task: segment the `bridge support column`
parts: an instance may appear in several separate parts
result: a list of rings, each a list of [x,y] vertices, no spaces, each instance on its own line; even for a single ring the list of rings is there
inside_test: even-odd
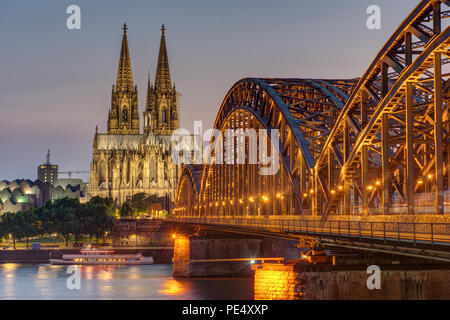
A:
[[[252,268],[255,272],[254,279],[254,300],[295,300],[299,299],[304,295],[302,292],[302,281],[299,273],[295,272],[294,268],[295,264],[286,264],[264,263],[266,264],[252,266]]]
[[[354,299],[361,300],[392,299],[396,300],[403,299],[445,299],[447,290],[442,289],[450,284],[450,271],[443,269],[421,269],[405,271],[400,268],[390,265],[380,265],[381,271],[381,290],[369,290],[366,284],[369,276],[366,269],[368,265],[360,265],[351,267],[347,265],[346,270],[337,270],[331,265],[312,265],[300,262],[284,264],[267,263],[251,266],[255,272],[254,279],[254,300],[325,300]]]
[[[344,182],[343,189],[343,214],[345,215],[349,215],[350,213],[350,182],[346,179],[348,179],[348,175],[346,173],[346,178]],[[343,143],[344,163],[346,163],[348,159],[350,151],[349,138],[349,126],[347,122],[344,123]]]
[[[261,238],[242,235],[228,234],[213,234],[201,236],[190,236],[192,237],[178,235],[174,241],[173,276],[186,278],[195,277],[214,277],[221,276],[225,277],[234,276],[251,276],[251,260],[243,261],[228,261],[228,260],[244,258],[281,257],[288,259],[298,259],[300,256],[300,251],[295,245],[296,241],[283,239],[275,240],[272,238]],[[205,261],[205,260],[217,259],[219,261]]]
[[[408,214],[414,214],[414,185],[415,181],[414,173],[414,169],[413,146],[414,148],[413,139],[413,106],[412,87],[412,83],[408,82],[406,86],[406,198],[407,204]]]
[[[382,154],[382,213],[385,215],[389,214],[390,189],[391,189],[390,181],[389,160],[389,127],[388,118],[387,114],[382,114],[382,140],[381,144]]]
[[[318,195],[317,180],[318,172],[314,172],[314,174],[312,178],[312,188],[310,191],[312,190],[312,192],[310,192],[311,199],[312,215],[316,216],[319,214],[318,209]]]
[[[434,84],[435,88],[434,97],[434,134],[435,156],[435,202],[436,214],[444,214],[443,195],[443,140],[442,117],[442,107],[443,103],[442,96],[442,85],[441,81],[442,77],[441,54],[439,53],[435,53],[434,60]]]
[[[368,214],[368,188],[367,190],[368,184],[368,145],[363,145],[361,153],[361,192],[362,212],[363,216]],[[363,90],[361,93],[361,119],[362,127],[366,126],[368,116],[367,111],[367,92]]]

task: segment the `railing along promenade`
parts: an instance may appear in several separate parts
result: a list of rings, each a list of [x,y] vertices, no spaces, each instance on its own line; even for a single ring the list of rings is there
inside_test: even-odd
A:
[[[394,222],[335,220],[324,221],[308,219],[304,217],[280,218],[264,218],[260,216],[252,217],[177,217],[171,218],[172,221],[177,222],[222,227],[236,228],[286,234],[300,234],[318,237],[327,237],[337,239],[351,238],[363,241],[376,241],[406,243],[412,244],[443,245],[450,245],[450,223],[427,223],[405,222]]]

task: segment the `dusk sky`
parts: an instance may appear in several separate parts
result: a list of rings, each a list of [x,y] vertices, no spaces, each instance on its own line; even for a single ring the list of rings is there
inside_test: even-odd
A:
[[[154,82],[159,45],[161,24],[165,24],[171,76],[181,94],[181,127],[192,130],[194,120],[203,120],[204,130],[212,126],[223,98],[234,83],[244,77],[352,78],[361,76],[391,34],[419,2],[419,0],[346,0],[332,1],[282,0],[278,1],[254,0],[191,0],[103,1],[97,0],[71,1],[1,0],[0,6],[0,179],[36,178],[37,166],[44,162],[47,149],[52,151],[52,163],[60,165],[60,170],[89,170],[95,126],[99,126],[99,132],[106,132],[107,115],[111,104],[111,87],[116,81],[123,23],[128,25],[128,36],[134,82],[138,85],[140,114],[144,110],[148,70]],[[81,7],[81,30],[67,30],[66,25],[66,7],[75,3]],[[366,26],[366,7],[375,3],[381,7],[381,30],[369,30]]]

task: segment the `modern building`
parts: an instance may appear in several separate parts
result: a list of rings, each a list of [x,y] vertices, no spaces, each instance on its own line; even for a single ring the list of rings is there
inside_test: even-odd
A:
[[[4,180],[0,181],[0,214],[8,212],[15,212],[27,210],[36,207],[44,205],[52,196],[53,186],[48,182],[44,182],[39,180],[33,181],[26,179],[15,179],[17,180],[10,181]]]
[[[46,163],[42,164],[38,166],[38,172],[37,176],[38,180],[40,180],[44,182],[48,182],[52,185],[58,178],[58,166],[50,163],[50,151],[49,149],[46,158]]]
[[[171,156],[171,134],[179,128],[180,96],[171,81],[165,34],[165,28],[163,24],[155,81],[153,85],[148,77],[146,106],[143,115],[143,134],[140,130],[140,119],[138,107],[138,94],[137,87],[133,81],[127,35],[126,23],[123,28],[123,36],[116,84],[112,88],[111,107],[108,114],[108,124],[107,133],[99,133],[97,127],[93,143],[93,152],[90,175],[90,181],[87,192],[87,196],[97,196],[110,197],[120,204],[137,193],[144,193],[151,195],[163,196],[168,195],[173,199],[180,170],[180,165],[173,163]]]
[[[52,195],[52,200],[55,200],[65,198],[73,198],[78,199],[82,202],[84,202],[84,190],[82,189],[83,185],[78,184],[76,185],[69,185],[65,186],[59,185],[55,187],[54,187]]]

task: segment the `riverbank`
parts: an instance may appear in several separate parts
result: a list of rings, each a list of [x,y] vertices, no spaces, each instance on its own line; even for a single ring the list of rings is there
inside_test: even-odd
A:
[[[0,263],[49,263],[50,255],[54,258],[60,258],[64,254],[75,254],[80,252],[80,249],[43,249],[39,250],[25,249],[19,249],[17,250],[4,250],[0,251]],[[154,262],[156,264],[171,264],[173,255],[173,247],[146,247],[144,248],[113,248],[114,252],[120,254],[130,254],[141,253],[145,256],[153,256]]]

